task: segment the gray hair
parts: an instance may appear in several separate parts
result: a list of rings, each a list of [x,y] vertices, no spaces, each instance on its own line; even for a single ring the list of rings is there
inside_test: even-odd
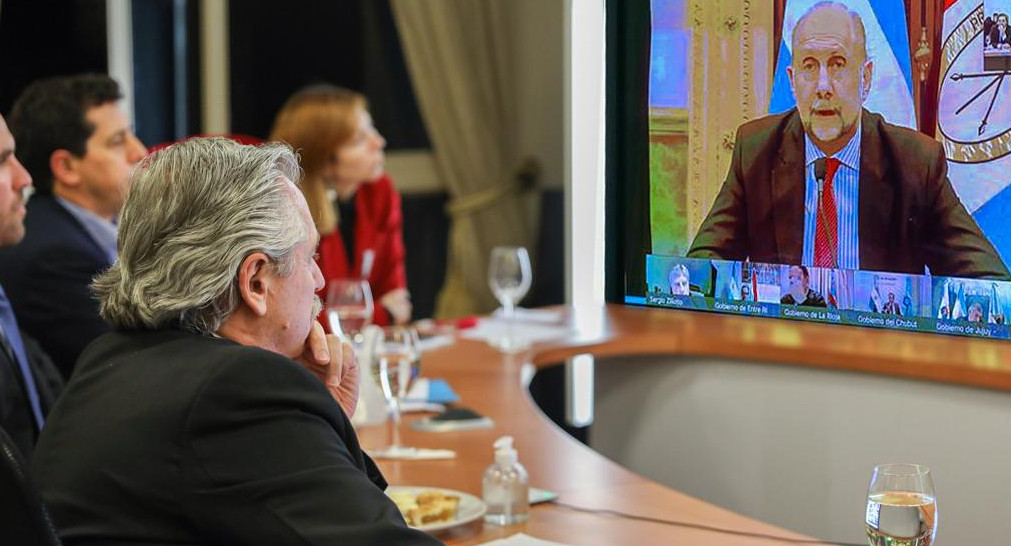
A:
[[[295,153],[284,143],[272,143],[257,147],[241,145],[226,138],[193,138],[149,155],[134,171],[118,227],[118,261],[91,284],[98,298],[102,317],[119,329],[157,329],[176,325],[188,331],[212,336],[240,303],[237,273],[244,258],[257,251],[267,255],[280,275],[289,275],[294,268],[294,248],[309,236],[307,223],[297,214],[292,192],[282,183],[284,178],[297,184],[302,174]]]
[[[688,270],[686,266],[682,264],[673,265],[668,274],[668,282],[670,282],[677,278],[682,277],[686,279],[690,280],[690,275]]]
[[[860,15],[846,5],[840,2],[827,0],[827,1],[818,2],[805,12],[797,21],[793,29],[791,37],[791,47],[795,52],[797,39],[797,34],[798,30],[807,19],[815,12],[821,9],[830,8],[842,10],[850,16],[852,38],[855,43],[859,44],[859,49],[862,53],[865,61],[869,58],[866,43],[866,31]]]

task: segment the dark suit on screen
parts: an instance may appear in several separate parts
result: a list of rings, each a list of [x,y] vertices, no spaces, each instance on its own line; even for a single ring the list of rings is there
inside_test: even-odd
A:
[[[917,132],[886,123],[881,116],[864,110],[862,115],[858,220],[860,269],[921,274],[927,265],[933,275],[1010,279],[1008,269],[959,200],[947,177],[947,165],[941,144]],[[805,131],[795,108],[786,113],[768,116],[742,125],[738,131],[729,173],[690,249],[688,257],[709,258],[783,264],[802,263],[805,189]]]
[[[794,298],[792,294],[786,294],[780,299],[781,304],[790,305],[796,305],[814,307],[827,307],[827,304],[823,296],[813,289],[808,289],[803,301],[799,302]]]
[[[312,545],[439,544],[436,540],[407,527],[395,505],[382,493],[387,483],[361,448],[350,421],[319,380],[297,363],[274,353],[224,340],[171,330],[154,332],[114,332],[101,337],[82,353],[76,372],[46,423],[35,453],[32,470],[63,541],[73,545],[144,544]]]
[[[991,47],[1007,46],[1011,46],[1011,27],[1006,26],[1002,31],[998,25],[994,24],[990,30],[989,37]]]
[[[86,345],[111,328],[99,317],[97,301],[89,288],[94,276],[111,265],[108,257],[74,216],[50,195],[38,195],[29,199],[25,221],[26,236],[19,244],[0,249],[0,281],[7,291],[21,327],[36,339],[53,360],[65,378],[69,377],[78,356]]]

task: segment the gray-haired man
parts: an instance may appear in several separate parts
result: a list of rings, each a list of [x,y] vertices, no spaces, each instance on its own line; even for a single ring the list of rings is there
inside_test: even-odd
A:
[[[36,451],[33,470],[62,537],[74,543],[276,544],[435,544],[434,540],[407,527],[394,504],[383,495],[384,479],[360,447],[348,419],[357,401],[357,365],[349,347],[325,336],[316,321],[322,276],[313,259],[318,237],[305,202],[294,182],[300,177],[296,156],[285,145],[243,146],[226,139],[192,139],[151,155],[138,166],[120,219],[118,263],[94,281],[102,316],[117,328],[85,349],[61,401],[50,416]]]

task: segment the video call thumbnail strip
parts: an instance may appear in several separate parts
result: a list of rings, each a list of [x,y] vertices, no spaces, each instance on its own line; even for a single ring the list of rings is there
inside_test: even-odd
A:
[[[651,255],[646,255],[646,305],[790,319],[1004,339],[1011,338],[1006,320],[1011,307],[1011,282],[810,267],[787,264],[770,264]]]

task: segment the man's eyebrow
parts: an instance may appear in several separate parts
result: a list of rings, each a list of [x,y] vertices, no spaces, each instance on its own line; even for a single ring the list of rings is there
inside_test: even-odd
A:
[[[6,149],[0,150],[0,163],[5,163],[14,152],[13,148],[8,148]]]

